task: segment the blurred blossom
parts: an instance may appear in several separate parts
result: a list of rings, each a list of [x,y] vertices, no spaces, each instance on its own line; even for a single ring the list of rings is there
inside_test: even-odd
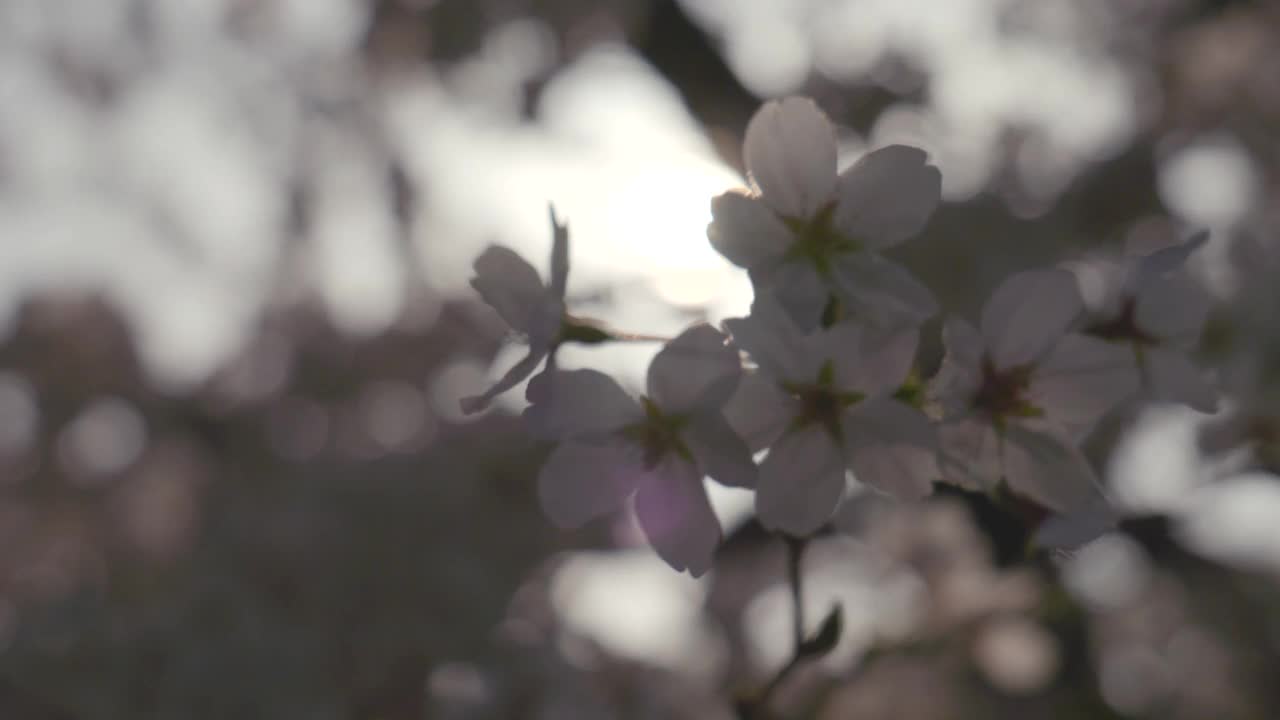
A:
[[[1158,186],[1162,200],[1181,218],[1194,225],[1216,228],[1227,228],[1243,220],[1248,212],[1253,210],[1258,199],[1261,180],[1251,158],[1238,142],[1228,136],[1211,136],[1198,139],[1172,152],[1161,162]]]
[[[987,624],[980,632],[974,649],[976,662],[994,686],[1011,694],[1031,694],[1043,689],[1053,678],[1060,664],[1057,642],[1049,632],[1035,622],[1025,619],[1000,619]]]

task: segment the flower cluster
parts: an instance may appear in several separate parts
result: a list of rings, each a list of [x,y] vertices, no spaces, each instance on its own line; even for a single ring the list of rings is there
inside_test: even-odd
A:
[[[835,514],[853,480],[905,502],[924,498],[941,482],[1019,499],[1061,516],[1106,506],[1096,473],[1078,444],[1119,404],[1144,398],[1212,411],[1217,397],[1187,354],[1204,324],[1206,307],[1188,287],[1182,264],[1205,238],[1113,262],[1024,271],[1008,277],[992,292],[975,325],[957,315],[942,319],[944,358],[934,378],[920,378],[915,355],[925,323],[940,313],[932,291],[880,252],[920,233],[941,201],[941,175],[919,148],[895,145],[875,150],[838,173],[835,128],[809,99],[791,98],[766,104],[747,126],[744,152],[751,188],[715,197],[707,235],[714,249],[748,272],[756,293],[748,316],[692,327],[664,345],[650,364],[645,395],[636,399],[598,371],[548,369],[529,382],[525,418],[532,433],[557,443],[539,476],[541,503],[554,523],[572,528],[633,501],[638,522],[658,554],[673,567],[699,576],[710,568],[721,535],[703,480],[755,491],[756,516],[764,527],[799,539],[814,534]],[[553,218],[552,280],[544,286],[535,270],[508,249],[492,246],[476,261],[473,285],[512,327],[529,338],[530,354],[491,389],[464,403],[471,412],[526,378],[566,340],[595,342],[618,338],[565,312],[568,231]]]

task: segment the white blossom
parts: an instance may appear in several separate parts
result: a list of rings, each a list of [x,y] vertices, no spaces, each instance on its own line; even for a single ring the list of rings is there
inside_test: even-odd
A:
[[[1182,403],[1203,412],[1213,412],[1217,405],[1217,395],[1190,358],[1189,351],[1198,341],[1210,308],[1208,295],[1185,273],[1184,264],[1190,254],[1204,244],[1208,235],[1202,233],[1185,242],[1144,255],[1133,255],[1117,260],[1096,260],[1073,267],[1087,304],[1088,315],[1083,332],[1131,348],[1133,362],[1141,374],[1145,390],[1156,401]]]
[[[530,376],[559,343],[566,320],[565,293],[569,267],[568,256],[568,231],[565,225],[558,222],[552,209],[551,218],[553,233],[550,281],[544,285],[537,271],[516,252],[502,245],[490,245],[474,262],[475,275],[470,284],[514,331],[522,335],[528,343],[528,353],[492,386],[481,394],[463,398],[460,403],[464,413],[470,414],[482,411],[499,395],[511,389]]]
[[[922,411],[892,397],[908,376],[919,334],[914,329],[895,333],[867,332],[848,322],[810,334],[803,333],[779,302],[767,294],[757,297],[749,317],[725,321],[736,345],[748,352],[759,368],[746,375],[726,411],[729,420],[754,449],[770,448],[761,466],[756,498],[757,515],[764,527],[802,537],[813,532],[830,518],[843,497],[848,469],[860,481],[905,500],[927,496],[938,473],[935,461],[937,445],[933,428]]]
[[[815,329],[832,297],[838,300],[843,313],[867,323],[885,326],[917,325],[938,311],[931,292],[903,268],[878,253],[920,232],[940,201],[941,178],[938,168],[928,165],[923,150],[898,144],[872,151],[838,175],[835,127],[810,99],[793,98],[767,103],[750,121],[744,143],[745,159],[755,193],[730,192],[713,199],[708,236],[712,245],[730,261],[749,270],[758,291],[766,289],[775,294],[802,329]]]
[[[1068,330],[1084,308],[1074,279],[1066,270],[1020,272],[1008,278],[987,301],[978,330],[959,318],[949,318],[942,333],[947,356],[930,390],[946,416],[939,430],[942,444],[941,463],[946,478],[968,487],[991,490],[1003,481],[1013,491],[1060,513],[1077,510],[1099,500],[1097,475],[1075,445],[1106,412],[1138,390],[1138,379],[1127,349]]]
[[[632,494],[638,523],[659,555],[672,567],[699,576],[709,570],[722,533],[702,484],[704,475],[727,486],[754,488],[757,470],[748,447],[726,422],[721,409],[735,390],[742,372],[738,353],[726,345],[724,334],[704,324],[691,328],[664,346],[649,366],[646,395],[636,401],[610,377],[594,370],[550,371],[531,380],[526,394],[531,404],[523,413],[531,432],[559,443],[539,474],[539,495],[545,512],[556,524],[570,529],[621,507]]]

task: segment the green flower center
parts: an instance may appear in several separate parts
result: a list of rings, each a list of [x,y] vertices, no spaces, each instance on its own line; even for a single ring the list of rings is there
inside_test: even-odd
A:
[[[841,233],[834,227],[835,202],[823,206],[812,218],[807,219],[783,217],[782,221],[793,234],[794,239],[786,255],[787,259],[807,261],[812,264],[819,274],[825,276],[830,273],[833,259],[840,255],[861,250],[861,243]]]
[[[673,454],[689,462],[693,461],[692,453],[681,438],[681,433],[688,421],[688,416],[665,414],[650,398],[642,397],[641,402],[645,412],[645,417],[642,421],[621,429],[621,435],[642,447],[643,462],[646,469],[653,469],[666,457]]]
[[[990,415],[999,427],[1009,418],[1031,418],[1043,416],[1042,409],[1035,407],[1025,396],[1029,388],[1032,368],[1027,364],[1003,370],[997,370],[989,358],[984,358],[982,368],[982,381],[973,402],[974,406]]]
[[[851,391],[842,391],[834,386],[834,365],[829,361],[822,366],[816,382],[801,384],[784,384],[783,388],[799,402],[799,410],[791,429],[797,429],[816,424],[820,425],[834,438],[839,441],[841,437],[841,417],[845,410],[864,399],[864,394]]]

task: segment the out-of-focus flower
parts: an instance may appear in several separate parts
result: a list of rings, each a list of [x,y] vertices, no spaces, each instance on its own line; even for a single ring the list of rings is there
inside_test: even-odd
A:
[[[483,393],[463,398],[460,403],[464,413],[471,414],[484,410],[495,397],[511,389],[530,376],[563,338],[563,332],[566,322],[565,293],[569,268],[567,226],[558,221],[552,208],[550,213],[553,235],[550,282],[544,285],[537,271],[516,252],[502,245],[490,245],[476,260],[471,285],[511,328],[527,340],[529,351],[525,357],[503,375],[496,383]]]
[[[763,526],[799,536],[811,534],[832,515],[844,494],[846,469],[853,471],[858,480],[904,500],[927,496],[938,473],[935,460],[937,441],[929,420],[920,410],[892,397],[906,379],[914,354],[917,331],[867,337],[859,327],[847,322],[806,336],[779,303],[768,294],[757,297],[749,317],[725,321],[736,345],[750,353],[759,370],[746,376],[726,411],[731,423],[755,449],[771,448],[761,466],[755,506]]]
[[[946,420],[939,428],[942,445],[941,466],[948,479],[967,487],[989,490],[1004,482],[1012,490],[1058,512],[1078,511],[1098,501],[1097,475],[1075,445],[1106,412],[1138,390],[1138,379],[1128,348],[1067,331],[1083,310],[1075,278],[1065,270],[1019,272],[1005,280],[988,301],[982,313],[980,332],[959,318],[950,318],[942,331],[947,356],[930,390],[942,408]]]
[[[739,383],[742,369],[738,353],[726,345],[722,333],[705,324],[693,327],[672,340],[655,357],[648,371],[647,394],[637,402],[610,377],[594,370],[550,371],[531,380],[526,395],[532,404],[523,414],[532,432],[560,442],[539,473],[539,490],[543,508],[554,523],[570,529],[619,507],[634,493],[636,516],[643,531],[659,555],[674,568],[699,576],[708,570],[722,534],[702,483],[704,474],[727,486],[754,488],[757,471],[746,443],[735,433],[722,414],[722,408]]]
[[[793,98],[767,103],[751,120],[746,133],[743,153],[756,193],[730,191],[712,201],[713,220],[707,229],[711,244],[731,262],[749,270],[757,290],[771,289],[803,330],[815,329],[834,296],[843,312],[866,323],[884,326],[917,325],[938,311],[932,293],[903,268],[877,253],[919,233],[940,201],[941,176],[937,168],[927,164],[923,150],[895,144],[872,152],[838,175],[835,127],[810,99]]]
[[[1207,233],[1201,233],[1183,243],[1148,254],[1116,260],[1097,260],[1074,267],[1086,304],[1087,318],[1083,333],[1111,342],[1124,344],[1131,348],[1133,361],[1151,398],[1156,401],[1182,403],[1202,412],[1213,412],[1217,405],[1217,395],[1188,356],[1188,352],[1198,341],[1210,308],[1209,297],[1185,272],[1184,265],[1188,257],[1207,241]]]

